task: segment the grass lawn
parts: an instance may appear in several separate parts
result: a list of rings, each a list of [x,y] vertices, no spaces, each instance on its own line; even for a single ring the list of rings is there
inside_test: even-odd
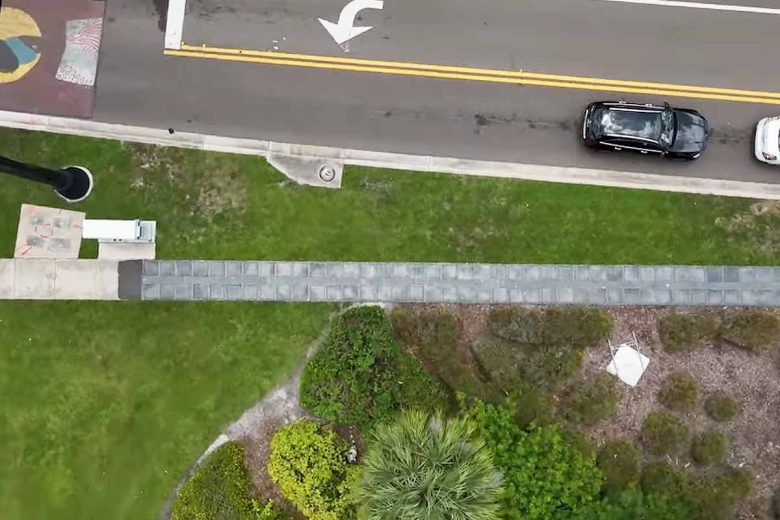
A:
[[[320,333],[332,307],[320,305],[181,304],[93,302],[0,302],[0,518],[7,520],[63,519],[154,519],[180,476],[217,435],[219,430],[288,375],[301,360],[307,347]]]
[[[88,201],[75,207],[85,210],[91,218],[142,218],[158,220],[159,257],[367,260],[601,263],[776,264],[780,258],[780,203],[755,207],[755,201],[644,191],[399,172],[348,167],[343,189],[337,191],[301,187],[291,183],[258,158],[125,144],[107,141],[5,130],[0,130],[0,154],[54,167],[78,163],[90,167],[96,178],[96,189]],[[6,255],[11,253],[20,202],[63,205],[47,187],[4,176],[0,180],[0,243]],[[95,255],[95,244],[84,242],[82,255]]]

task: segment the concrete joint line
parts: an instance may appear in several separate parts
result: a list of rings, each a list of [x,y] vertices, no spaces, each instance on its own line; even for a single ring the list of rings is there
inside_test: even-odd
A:
[[[147,144],[267,157],[271,153],[304,159],[333,161],[348,165],[384,168],[417,172],[437,172],[450,174],[613,187],[772,200],[780,200],[780,184],[670,176],[655,174],[554,166],[427,156],[277,142],[182,132],[169,133],[168,130],[7,111],[0,111],[0,126],[30,130],[143,143]]]

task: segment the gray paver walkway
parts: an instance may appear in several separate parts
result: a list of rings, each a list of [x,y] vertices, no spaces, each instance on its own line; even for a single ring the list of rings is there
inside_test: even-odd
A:
[[[120,297],[150,300],[228,300],[370,302],[490,303],[638,305],[780,306],[780,267],[585,265],[512,265],[494,264],[248,261],[145,261],[120,263]]]

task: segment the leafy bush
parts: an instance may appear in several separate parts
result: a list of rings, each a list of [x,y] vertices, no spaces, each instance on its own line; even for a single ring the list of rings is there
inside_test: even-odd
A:
[[[460,325],[456,316],[446,311],[425,311],[415,312],[403,307],[396,307],[391,314],[393,329],[398,340],[410,348],[418,348],[424,353],[431,352],[438,359],[438,350],[447,349],[456,345],[460,337]]]
[[[609,417],[616,412],[618,404],[622,398],[623,393],[616,377],[606,372],[602,372],[583,382],[575,384],[569,395],[564,408],[564,414],[567,419],[580,424],[591,425]]]
[[[636,485],[639,481],[641,472],[641,454],[631,442],[620,439],[607,440],[600,449],[597,458],[597,465],[605,477],[603,487],[609,493],[617,492]]]
[[[243,446],[234,442],[228,442],[218,448],[198,467],[193,475],[180,489],[173,503],[171,516],[171,520],[194,520],[222,518],[240,520],[249,520],[254,518],[255,505],[249,494],[249,482],[244,462],[245,451]]]
[[[709,397],[705,403],[705,409],[711,418],[719,422],[727,422],[733,419],[739,412],[740,407],[738,402],[734,398],[723,392],[717,392]]]
[[[256,515],[254,520],[293,520],[293,517],[278,507],[269,499],[263,506],[256,506]]]
[[[478,425],[478,430],[493,454],[493,460],[503,471],[506,490],[502,517],[508,520],[531,519],[549,519],[559,514],[572,515],[590,503],[597,497],[601,484],[602,476],[593,457],[588,457],[568,443],[565,436],[554,426],[521,430],[517,424],[513,412],[507,408],[477,402],[465,411]]]
[[[638,490],[630,489],[616,495],[610,495],[598,502],[593,503],[576,516],[573,520],[690,520],[692,513],[690,506],[683,500],[656,494],[644,494]]]
[[[520,307],[502,307],[491,312],[489,318],[490,330],[498,337],[518,343],[537,345],[550,345],[583,348],[592,346],[606,340],[612,332],[613,323],[608,314],[601,309],[593,307],[561,307],[542,309],[531,309]]]
[[[748,496],[753,488],[754,476],[748,471],[740,469],[731,469],[723,474],[698,480],[690,486],[687,499],[694,507],[695,513],[693,517],[698,520],[724,520],[733,518],[733,511],[738,502]]]
[[[464,357],[458,347],[460,335],[460,326],[457,317],[445,311],[422,311],[416,312],[402,307],[394,309],[391,315],[395,336],[412,352],[428,373],[435,377],[451,394],[462,392],[475,397],[498,401],[505,397],[505,393],[502,389],[494,388],[483,379],[477,368],[472,366]]]
[[[308,518],[312,520],[342,520],[356,516],[353,495],[359,472],[358,467],[347,464],[345,453],[347,449],[345,442],[332,431],[315,422],[308,420],[301,420],[282,427],[274,436],[271,443],[271,452],[268,465],[268,474],[279,487],[284,496]]]
[[[393,423],[379,425],[374,433],[363,466],[360,489],[363,517],[369,520],[414,520],[424,518],[456,518],[464,520],[499,520],[499,501],[502,495],[501,478],[483,441],[475,436],[475,425],[465,418],[446,419],[417,411],[406,413]]]
[[[333,422],[368,426],[377,421],[389,418],[399,409],[418,406],[427,407],[441,407],[444,400],[444,394],[440,386],[425,373],[414,358],[401,351],[393,335],[389,320],[381,308],[374,306],[364,306],[351,309],[334,319],[324,344],[307,364],[303,372],[301,384],[301,403],[307,409]]]
[[[671,409],[679,411],[690,411],[694,409],[698,402],[698,384],[694,378],[689,374],[684,372],[674,372],[667,377],[659,394],[659,398],[662,404]]]
[[[722,462],[726,455],[728,450],[728,439],[722,432],[712,431],[697,436],[693,443],[691,453],[694,460],[698,463],[706,466]]]
[[[516,421],[520,427],[524,429],[531,425],[540,426],[550,425],[553,421],[555,410],[555,405],[552,396],[540,388],[525,381],[521,380],[509,395],[507,402],[515,412]]]
[[[691,350],[716,340],[720,330],[720,320],[714,313],[703,313],[669,314],[661,318],[658,325],[658,331],[664,349],[668,352],[675,352]]]
[[[675,416],[666,412],[651,412],[645,419],[642,430],[642,437],[649,452],[655,455],[674,454],[679,452],[684,445],[687,445],[689,436],[688,428]]]
[[[546,345],[540,346],[522,345],[492,341],[475,345],[475,356],[493,384],[507,394],[524,381],[546,391],[556,391],[580,371],[583,358],[583,350],[567,347]]]
[[[776,349],[780,343],[780,315],[773,311],[755,310],[743,310],[728,317],[724,326],[723,339],[741,348],[758,353],[766,352]]]
[[[690,478],[683,470],[666,462],[654,462],[647,465],[643,470],[641,480],[641,487],[643,492],[649,494],[657,494],[669,497],[684,497],[686,494],[690,485]]]

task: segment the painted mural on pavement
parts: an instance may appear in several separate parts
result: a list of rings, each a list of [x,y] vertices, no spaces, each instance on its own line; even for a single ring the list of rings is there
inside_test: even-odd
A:
[[[0,109],[62,116],[87,117],[91,116],[105,4],[99,0],[4,0],[0,9]]]

